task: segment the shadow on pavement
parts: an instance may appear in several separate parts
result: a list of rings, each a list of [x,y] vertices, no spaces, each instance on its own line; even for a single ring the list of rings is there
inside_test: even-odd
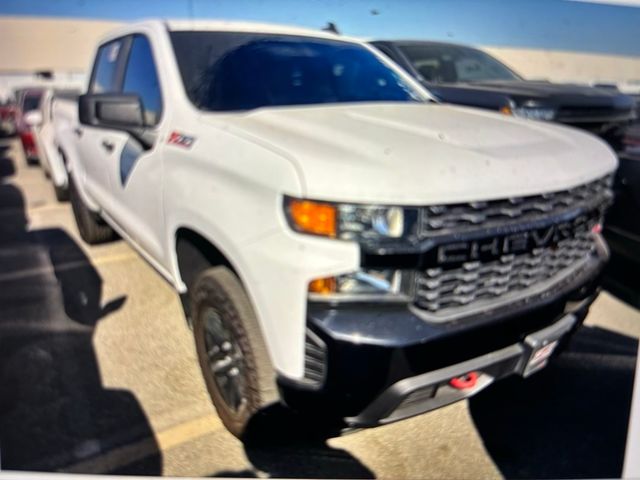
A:
[[[0,449],[1,469],[47,471],[65,469],[89,460],[101,460],[96,470],[129,473],[161,474],[161,455],[154,440],[151,455],[129,467],[110,464],[106,452],[137,440],[154,438],[146,416],[134,396],[128,391],[103,388],[92,339],[96,325],[104,316],[122,306],[126,298],[117,298],[103,305],[102,292],[102,279],[82,250],[63,229],[28,230],[23,195],[14,185],[0,185]]]
[[[527,379],[512,378],[496,384],[470,400],[470,410],[477,428],[491,457],[506,478],[612,478],[621,476],[631,401],[638,343],[635,339],[596,327],[583,326],[578,330],[567,349],[544,370]]]
[[[9,150],[9,146],[0,145],[0,179],[7,177],[13,176],[15,173],[15,167],[13,161],[13,159],[6,155]]]
[[[277,405],[257,415],[250,422],[244,441],[245,454],[257,471],[263,472],[274,478],[376,478],[373,473],[347,451],[329,446],[327,442],[336,432],[330,430],[308,418],[301,418]],[[255,471],[244,470],[239,472],[225,471],[216,472],[213,476],[245,478],[257,476]]]

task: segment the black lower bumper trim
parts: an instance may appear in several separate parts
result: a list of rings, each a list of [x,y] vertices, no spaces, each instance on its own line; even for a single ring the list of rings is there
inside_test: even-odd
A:
[[[442,370],[516,346],[526,350],[528,336],[552,326],[572,312],[575,318],[575,328],[583,321],[590,304],[595,298],[600,276],[606,260],[602,258],[595,258],[591,264],[564,284],[535,298],[528,298],[506,310],[481,312],[471,318],[441,323],[428,322],[419,317],[406,305],[369,305],[355,304],[329,308],[309,304],[308,326],[326,345],[326,366],[324,383],[314,386],[280,377],[278,381],[283,402],[295,410],[311,412],[331,418],[350,419],[346,422],[358,426],[376,424],[385,418],[381,413],[363,415],[373,402],[391,387],[405,380]],[[511,360],[494,363],[483,372],[493,380],[518,371],[520,359]],[[418,404],[426,400],[415,397],[412,401]],[[424,406],[414,408],[424,411]]]
[[[514,372],[517,368],[524,353],[523,347],[519,345],[514,345],[492,353],[448,367],[397,382],[385,391],[357,416],[345,418],[346,424],[351,427],[369,427],[389,423],[438,408],[475,394],[493,382],[496,378],[500,378]],[[473,371],[478,377],[473,386],[465,389],[454,389],[449,384],[450,379],[466,374]]]
[[[548,357],[555,348],[562,337],[572,329],[578,320],[574,314],[568,314],[556,323],[540,331],[526,337],[523,343],[510,346],[461,363],[400,381],[388,388],[357,416],[344,419],[348,427],[369,427],[389,423],[429,411],[474,395],[498,379],[514,374],[529,376],[545,366]],[[465,375],[472,371],[476,377],[471,385],[464,388],[456,388],[450,385],[451,380]],[[538,352],[543,352],[546,356],[538,356]]]

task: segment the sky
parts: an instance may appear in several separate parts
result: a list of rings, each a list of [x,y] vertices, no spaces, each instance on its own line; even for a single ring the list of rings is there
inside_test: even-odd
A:
[[[344,34],[371,38],[394,38],[443,40],[472,44],[540,48],[640,56],[640,7],[612,4],[587,3],[563,0],[0,0],[0,15],[27,15],[93,18],[125,21],[156,17],[169,18],[212,18],[292,24],[305,27],[318,28],[332,20]]]

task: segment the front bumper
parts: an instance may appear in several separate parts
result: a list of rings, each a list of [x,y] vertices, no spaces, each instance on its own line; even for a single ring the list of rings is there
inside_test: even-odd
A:
[[[525,337],[524,341],[461,363],[396,382],[379,396],[362,412],[356,416],[344,419],[349,427],[367,427],[390,423],[446,405],[473,395],[485,388],[496,380],[512,374],[518,374],[526,377],[546,366],[547,357],[541,357],[538,361],[536,355],[546,347],[553,351],[561,339],[574,328],[579,319],[573,312],[546,328]],[[472,381],[467,380],[465,384],[453,382],[470,374],[474,376]]]
[[[526,297],[503,308],[483,311],[463,319],[438,323],[426,321],[407,305],[354,304],[334,307],[310,303],[308,311],[308,330],[315,343],[316,359],[320,350],[323,354],[322,381],[315,384],[295,381],[282,377],[278,380],[283,401],[294,410],[305,411],[339,421],[350,428],[380,425],[425,412],[472,395],[497,379],[516,373],[526,375],[528,362],[536,345],[566,338],[585,318],[589,306],[595,298],[601,273],[607,258],[606,250],[593,258],[583,268],[549,290],[535,296]],[[451,387],[448,381],[472,371],[479,373],[478,380],[473,387],[458,390]]]

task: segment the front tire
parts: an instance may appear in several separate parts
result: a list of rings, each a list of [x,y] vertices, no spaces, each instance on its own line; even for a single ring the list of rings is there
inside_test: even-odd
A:
[[[109,241],[115,238],[115,233],[112,228],[101,220],[96,213],[92,212],[84,203],[78,192],[73,178],[69,176],[69,195],[72,208],[76,222],[81,238],[90,245],[102,243]]]
[[[276,402],[278,398],[274,371],[254,312],[248,297],[236,275],[226,267],[221,266],[208,269],[201,273],[194,283],[190,299],[196,349],[203,376],[212,401],[225,427],[236,437],[241,438],[251,418],[265,407]]]

